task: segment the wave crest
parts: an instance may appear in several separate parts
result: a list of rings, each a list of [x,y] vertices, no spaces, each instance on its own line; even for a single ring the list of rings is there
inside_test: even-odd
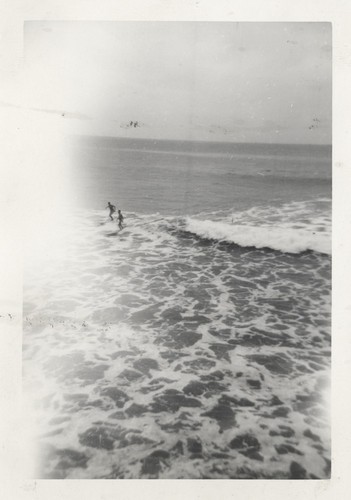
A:
[[[330,235],[325,232],[319,232],[309,229],[264,225],[260,226],[256,225],[247,225],[229,224],[224,222],[205,220],[199,220],[192,218],[186,218],[186,230],[203,238],[208,239],[232,243],[236,244],[243,247],[268,248],[287,253],[292,253],[297,254],[309,250],[325,254],[331,254],[331,242]]]

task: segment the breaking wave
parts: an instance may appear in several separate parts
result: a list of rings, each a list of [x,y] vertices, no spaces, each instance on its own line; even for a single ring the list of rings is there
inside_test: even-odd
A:
[[[224,222],[187,218],[185,227],[187,231],[206,239],[233,243],[243,247],[268,248],[282,252],[295,254],[310,250],[320,253],[327,254],[331,254],[331,248],[330,235],[326,232],[314,231],[313,227],[309,229],[298,227],[276,226],[264,225],[260,226],[256,225],[247,225],[231,224]]]

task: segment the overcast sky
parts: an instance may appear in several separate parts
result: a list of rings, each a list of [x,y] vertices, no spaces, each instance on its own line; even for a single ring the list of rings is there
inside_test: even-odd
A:
[[[15,104],[32,108],[36,112],[57,112],[57,117],[67,122],[67,130],[77,133],[130,137],[234,141],[238,142],[331,143],[331,25],[327,23],[242,23],[148,22],[26,22],[24,34],[26,70],[25,83],[26,90]],[[131,121],[138,121],[138,127],[127,127]]]

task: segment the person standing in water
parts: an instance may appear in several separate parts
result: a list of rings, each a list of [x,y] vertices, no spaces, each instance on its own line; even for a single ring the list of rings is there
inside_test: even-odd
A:
[[[108,203],[108,204],[106,208],[107,209],[108,207],[110,211],[109,216],[112,221],[113,219],[113,218],[112,214],[116,211],[116,207],[109,202]]]
[[[121,212],[121,210],[118,210],[118,226],[121,231],[123,229],[123,225],[122,224],[124,220],[124,218]]]

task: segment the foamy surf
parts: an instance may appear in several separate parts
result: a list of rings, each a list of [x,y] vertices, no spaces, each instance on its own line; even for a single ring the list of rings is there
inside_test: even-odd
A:
[[[227,230],[240,225],[255,227],[260,209],[239,213],[235,224],[230,224],[231,212],[212,214],[213,221],[205,221],[193,216],[193,232],[186,232],[178,218],[124,212],[126,228],[122,230],[101,211],[80,211],[70,217],[54,252],[41,254],[40,262],[28,261],[25,290],[23,358],[25,392],[32,395],[37,434],[36,439],[41,459],[37,478],[254,478],[329,477],[329,427],[326,413],[330,355],[330,258],[322,253],[292,253],[281,248],[291,249],[291,243],[284,240],[279,253],[233,246],[209,244],[195,232],[206,231],[217,241],[223,241]],[[272,226],[256,239],[267,244]],[[303,226],[307,213],[301,212],[299,222]],[[256,230],[246,234],[249,243]],[[284,223],[295,225],[298,221],[290,219]]]
[[[331,254],[331,244],[329,234],[317,233],[311,230],[296,229],[285,227],[274,227],[266,225],[258,226],[231,224],[223,222],[207,220],[200,220],[192,218],[186,218],[186,230],[203,238],[232,243],[245,247],[253,247],[258,249],[267,248],[288,253],[299,253],[310,250],[326,254]]]

